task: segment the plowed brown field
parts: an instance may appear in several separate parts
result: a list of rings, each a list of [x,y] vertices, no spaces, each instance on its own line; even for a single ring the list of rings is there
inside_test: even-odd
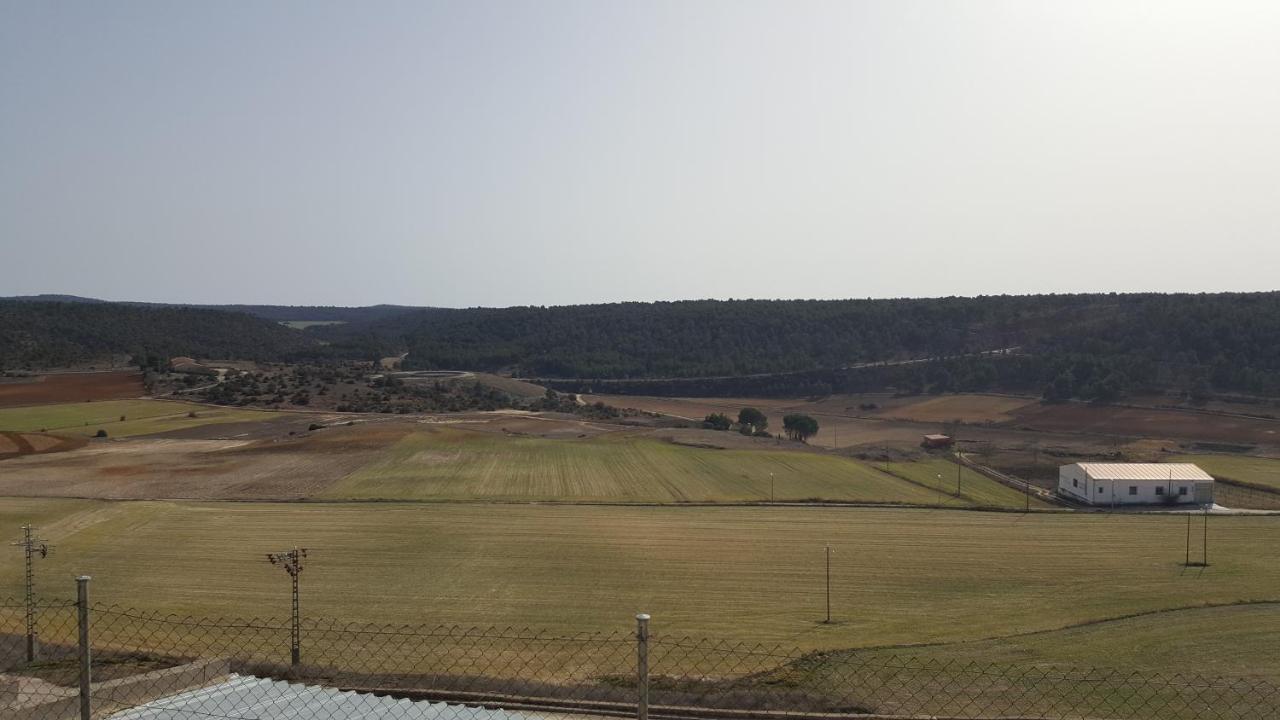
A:
[[[8,378],[0,381],[0,407],[14,407],[54,403],[133,398],[140,397],[145,393],[141,374],[135,371],[74,373],[45,375],[28,378]]]
[[[1046,405],[1036,403],[1013,412],[1017,423],[1037,430],[1082,432],[1099,434],[1235,443],[1248,443],[1271,446],[1280,445],[1280,421],[1177,410],[1089,405],[1080,403]]]
[[[39,454],[72,450],[83,446],[86,441],[82,439],[63,436],[37,433],[0,432],[0,459],[16,457],[22,455]]]

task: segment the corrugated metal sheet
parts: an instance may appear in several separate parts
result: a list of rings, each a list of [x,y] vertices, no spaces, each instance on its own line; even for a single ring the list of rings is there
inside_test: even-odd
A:
[[[1077,463],[1091,479],[1098,480],[1179,480],[1205,482],[1213,482],[1213,477],[1194,464],[1188,463]]]
[[[255,719],[286,718],[328,720],[373,720],[378,717],[399,720],[537,720],[538,714],[524,715],[476,707],[400,699],[364,693],[349,692],[233,674],[225,682],[159,699],[110,716],[110,720],[191,720],[195,718],[232,718]]]

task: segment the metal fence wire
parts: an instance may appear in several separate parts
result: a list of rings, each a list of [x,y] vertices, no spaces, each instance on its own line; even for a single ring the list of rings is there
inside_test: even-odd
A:
[[[0,718],[160,720],[307,718],[325,719],[562,720],[572,715],[682,720],[875,717],[887,718],[1222,719],[1280,718],[1280,690],[1269,677],[1220,677],[1036,665],[1006,665],[860,651],[807,652],[770,645],[667,636],[643,621],[614,633],[565,634],[524,629],[368,625],[326,620],[302,621],[298,657],[294,663],[291,618],[230,619],[186,617],[83,602],[43,602],[35,605],[36,658],[26,657],[26,608],[22,600],[0,600]]]

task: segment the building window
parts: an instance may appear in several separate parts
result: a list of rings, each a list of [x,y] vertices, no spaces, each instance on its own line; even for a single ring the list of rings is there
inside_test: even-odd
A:
[[[1073,487],[1078,487],[1078,479],[1074,478],[1072,479]]]
[[[1131,496],[1136,496],[1138,493],[1138,486],[1129,486],[1128,493]]]
[[[1164,495],[1164,490],[1166,489],[1162,486],[1156,486],[1155,489],[1155,494],[1159,496],[1160,495]]]
[[[1097,489],[1097,493],[1101,494],[1103,491],[1104,490],[1102,486],[1098,486]]]
[[[1179,495],[1184,496],[1188,494],[1188,488],[1184,486],[1180,486],[1179,489]]]

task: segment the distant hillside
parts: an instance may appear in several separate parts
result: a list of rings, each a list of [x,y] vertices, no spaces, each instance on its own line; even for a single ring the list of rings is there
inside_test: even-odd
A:
[[[369,323],[314,329],[337,346],[374,341],[409,352],[404,367],[507,371],[529,378],[700,378],[795,372],[799,378],[728,383],[739,390],[766,385],[773,393],[816,392],[863,387],[870,373],[879,384],[924,391],[1011,389],[1045,392],[1048,397],[1112,400],[1127,392],[1180,388],[1197,392],[1213,390],[1280,396],[1280,293],[1193,295],[1058,295],[963,298],[817,301],[697,301],[573,306],[412,310]],[[832,372],[850,365],[923,358],[940,360],[852,374]],[[715,382],[684,382],[671,392],[713,391]],[[1012,356],[980,356],[981,352],[1018,347]],[[662,384],[645,385],[656,392]]]
[[[279,322],[288,321],[318,321],[369,322],[386,318],[411,310],[425,309],[385,304],[357,307],[331,306],[250,305],[240,304],[218,305],[174,303],[152,303],[132,301],[117,302],[73,295],[42,294],[0,298],[0,302],[50,302],[96,304],[109,304],[140,307],[163,308],[191,308],[243,313]]]
[[[245,314],[201,309],[91,302],[55,302],[0,300],[0,367],[54,367],[94,360],[113,353],[161,357],[184,355],[205,358],[279,360],[293,355],[315,353],[319,347],[317,340],[273,322]]]
[[[652,394],[811,394],[892,388],[913,392],[1004,390],[1039,393],[1050,399],[1116,400],[1126,394],[1177,389],[1201,398],[1215,392],[1280,397],[1280,293],[1190,295],[1128,294],[1009,296],[928,299],[691,301],[570,306],[454,309],[377,306],[362,308],[234,305],[212,310],[88,301],[48,304],[7,301],[9,308],[55,307],[44,321],[7,322],[0,358],[66,358],[94,351],[164,348],[173,354],[256,358],[371,359],[405,353],[406,369],[464,369],[538,378],[565,389],[593,387]],[[344,323],[291,331],[266,320],[340,320]]]

